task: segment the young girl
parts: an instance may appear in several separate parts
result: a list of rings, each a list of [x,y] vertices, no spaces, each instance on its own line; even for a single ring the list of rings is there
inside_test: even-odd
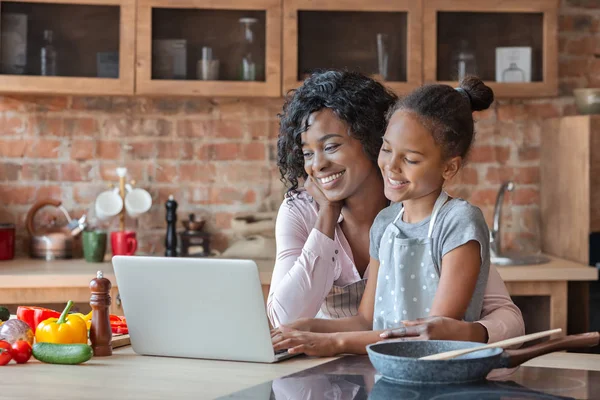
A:
[[[357,315],[352,317],[333,320],[305,319],[273,331],[274,349],[289,349],[291,353],[302,352],[312,355],[331,355],[341,353],[365,353],[365,346],[379,340],[382,330],[402,326],[402,321],[434,316],[473,321],[479,317],[490,264],[489,253],[489,232],[481,211],[462,199],[450,199],[443,190],[444,183],[456,175],[462,166],[473,141],[474,131],[472,112],[487,109],[493,101],[493,92],[478,79],[470,77],[462,81],[457,90],[445,85],[428,85],[418,89],[397,103],[388,114],[388,125],[377,161],[384,179],[385,195],[393,204],[380,212],[373,223],[370,234],[370,275],[378,279],[369,279]]]

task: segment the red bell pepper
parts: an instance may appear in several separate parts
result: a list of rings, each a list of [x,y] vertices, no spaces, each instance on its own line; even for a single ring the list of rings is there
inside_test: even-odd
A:
[[[17,319],[21,320],[27,323],[31,328],[34,334],[39,323],[49,318],[60,318],[60,312],[53,310],[41,307],[29,306],[19,306],[17,309]]]

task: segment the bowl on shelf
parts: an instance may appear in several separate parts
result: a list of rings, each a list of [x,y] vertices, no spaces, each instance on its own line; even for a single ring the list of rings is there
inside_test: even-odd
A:
[[[600,88],[583,88],[581,89],[574,89],[575,102],[577,110],[580,114],[600,114]]]

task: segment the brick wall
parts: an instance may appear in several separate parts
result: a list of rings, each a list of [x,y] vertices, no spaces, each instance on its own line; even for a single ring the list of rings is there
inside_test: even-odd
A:
[[[170,193],[178,200],[180,221],[191,211],[208,218],[208,229],[215,234],[215,249],[227,247],[233,213],[243,211],[266,210],[280,199],[282,189],[274,163],[277,128],[276,115],[283,103],[280,99],[143,98],[5,96],[0,99],[0,222],[15,222],[19,228],[18,253],[26,253],[25,213],[35,201],[47,197],[60,198],[75,217],[90,210],[96,195],[117,181],[115,168],[123,163],[129,170],[129,177],[136,180],[136,185],[150,191],[154,200],[152,210],[138,220],[127,220],[127,227],[138,231],[141,252],[162,254],[164,250],[165,217],[164,204]],[[562,0],[559,22],[559,52],[560,97],[550,99],[500,100],[491,109],[479,115],[477,142],[468,165],[449,189],[452,194],[463,196],[482,208],[490,225],[495,196],[501,182],[510,178],[517,183],[516,191],[507,196],[503,222],[504,244],[515,249],[539,250],[539,149],[543,134],[540,123],[543,119],[576,113],[571,93],[573,87],[600,86],[600,3],[596,0]]]

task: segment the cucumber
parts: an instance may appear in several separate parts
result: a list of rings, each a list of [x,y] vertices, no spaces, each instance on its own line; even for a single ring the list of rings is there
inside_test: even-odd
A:
[[[10,319],[10,313],[8,309],[4,307],[0,307],[0,321],[6,321]]]
[[[84,344],[60,344],[41,342],[39,343],[35,343],[33,347],[33,356],[38,360],[42,362],[56,364],[71,364],[69,365],[79,364],[87,361],[92,358],[93,352],[91,346]]]

